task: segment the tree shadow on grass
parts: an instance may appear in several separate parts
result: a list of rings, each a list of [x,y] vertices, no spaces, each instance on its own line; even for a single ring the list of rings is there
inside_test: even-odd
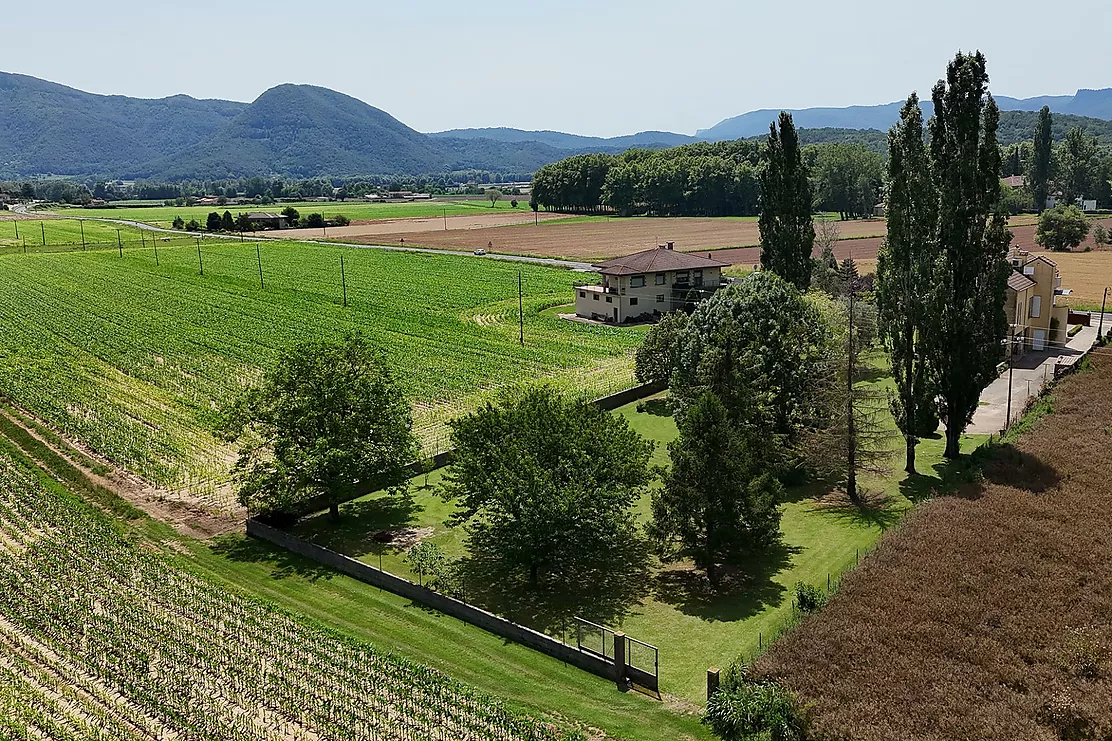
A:
[[[666,417],[673,417],[673,412],[668,400],[660,398],[646,400],[637,405],[637,411],[643,413],[655,416]]]
[[[233,534],[218,537],[212,540],[209,547],[213,553],[232,562],[243,563],[252,563],[271,567],[271,577],[275,579],[283,579],[291,577],[299,577],[314,581],[321,579],[331,579],[337,572],[333,569],[268,542],[238,534]]]
[[[790,567],[792,556],[801,552],[801,548],[780,543],[740,564],[723,568],[721,583],[716,587],[711,584],[704,573],[687,565],[663,570],[654,578],[654,597],[659,601],[673,606],[682,612],[708,621],[734,622],[746,619],[760,612],[767,606],[781,604],[788,590],[782,585],[773,581],[773,577]]]
[[[919,474],[907,477],[900,485],[901,493],[914,503],[938,496],[952,496],[969,499],[979,498],[984,492],[984,482],[1012,487],[1035,494],[1044,493],[1058,486],[1061,477],[1056,470],[1033,455],[1020,450],[1010,443],[983,445],[970,454],[956,460],[946,459],[932,467],[935,476]]]
[[[559,634],[570,629],[576,616],[606,625],[617,625],[648,596],[651,586],[651,564],[647,540],[637,536],[599,565],[577,564],[562,569],[567,573],[556,574],[554,569],[544,573],[536,586],[529,585],[525,569],[508,567],[494,557],[484,557],[479,549],[460,563],[464,594],[467,601],[513,621],[550,634]]]
[[[410,526],[424,508],[411,497],[384,495],[376,498],[353,501],[340,506],[340,522],[335,522],[324,512],[299,524],[290,530],[296,536],[339,552],[355,557],[371,554],[376,555],[383,554],[396,547],[394,543],[396,532]]]
[[[860,502],[852,502],[844,490],[838,490],[816,500],[811,509],[815,512],[828,514],[850,524],[875,526],[886,532],[903,518],[904,510],[885,494],[875,494],[865,491],[860,492]]]

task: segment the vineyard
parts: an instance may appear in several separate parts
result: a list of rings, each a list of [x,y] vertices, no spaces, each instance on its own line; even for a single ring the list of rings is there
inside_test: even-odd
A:
[[[428,668],[301,622],[264,604],[235,595],[180,570],[162,556],[129,541],[98,516],[61,491],[45,488],[0,452],[0,738],[32,741],[82,739],[122,741],[136,739],[303,741],[328,739],[409,740],[489,739],[551,741],[569,737],[550,726],[511,713],[500,704]]]
[[[445,421],[476,404],[503,384],[541,378],[586,393],[605,394],[632,383],[630,353],[639,338],[635,331],[570,323],[543,310],[571,300],[573,283],[586,277],[561,269],[472,258],[271,242],[260,245],[233,241],[150,243],[144,249],[132,241],[119,250],[0,254],[0,393],[71,437],[149,481],[216,508],[233,506],[225,484],[232,454],[213,437],[223,409],[274,360],[281,349],[311,336],[335,336],[347,330],[361,331],[384,351],[414,403],[416,428],[430,453],[445,447]],[[524,294],[524,346],[518,343],[518,270]]]

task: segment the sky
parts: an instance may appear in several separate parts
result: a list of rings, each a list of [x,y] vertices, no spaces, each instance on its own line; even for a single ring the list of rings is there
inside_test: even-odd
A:
[[[690,133],[754,109],[879,104],[904,99],[914,89],[925,97],[956,51],[980,48],[988,57],[992,92],[1015,97],[1073,93],[1077,88],[1112,88],[1112,2],[1075,3],[1075,18],[1041,0],[934,0],[930,3],[887,2],[728,2],[724,0],[580,0],[504,2],[445,0],[331,0],[325,3],[193,0],[189,3],[54,0],[0,7],[6,32],[0,42],[0,71],[28,74],[95,93],[147,97],[175,95],[250,101],[270,87],[287,82],[321,85],[359,98],[420,131],[497,126],[611,136],[651,129]]]

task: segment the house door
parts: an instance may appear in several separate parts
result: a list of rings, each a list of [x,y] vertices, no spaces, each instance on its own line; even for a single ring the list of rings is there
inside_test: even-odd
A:
[[[619,311],[617,307],[613,307],[613,319],[615,323],[618,323]]]
[[[1042,329],[1035,329],[1033,332],[1033,349],[1037,351],[1043,351],[1045,348],[1046,334],[1046,330]]]

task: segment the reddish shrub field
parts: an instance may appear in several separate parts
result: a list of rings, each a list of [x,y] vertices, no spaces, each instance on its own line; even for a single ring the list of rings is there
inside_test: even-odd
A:
[[[876,739],[1112,739],[1112,358],[1104,348],[1092,360],[1091,367],[1060,382],[1050,398],[1054,413],[1038,421],[1015,445],[994,446],[961,477],[958,491],[926,503],[848,578],[830,605],[779,640],[753,667],[759,676],[775,678],[792,687],[810,708],[815,738]]]

